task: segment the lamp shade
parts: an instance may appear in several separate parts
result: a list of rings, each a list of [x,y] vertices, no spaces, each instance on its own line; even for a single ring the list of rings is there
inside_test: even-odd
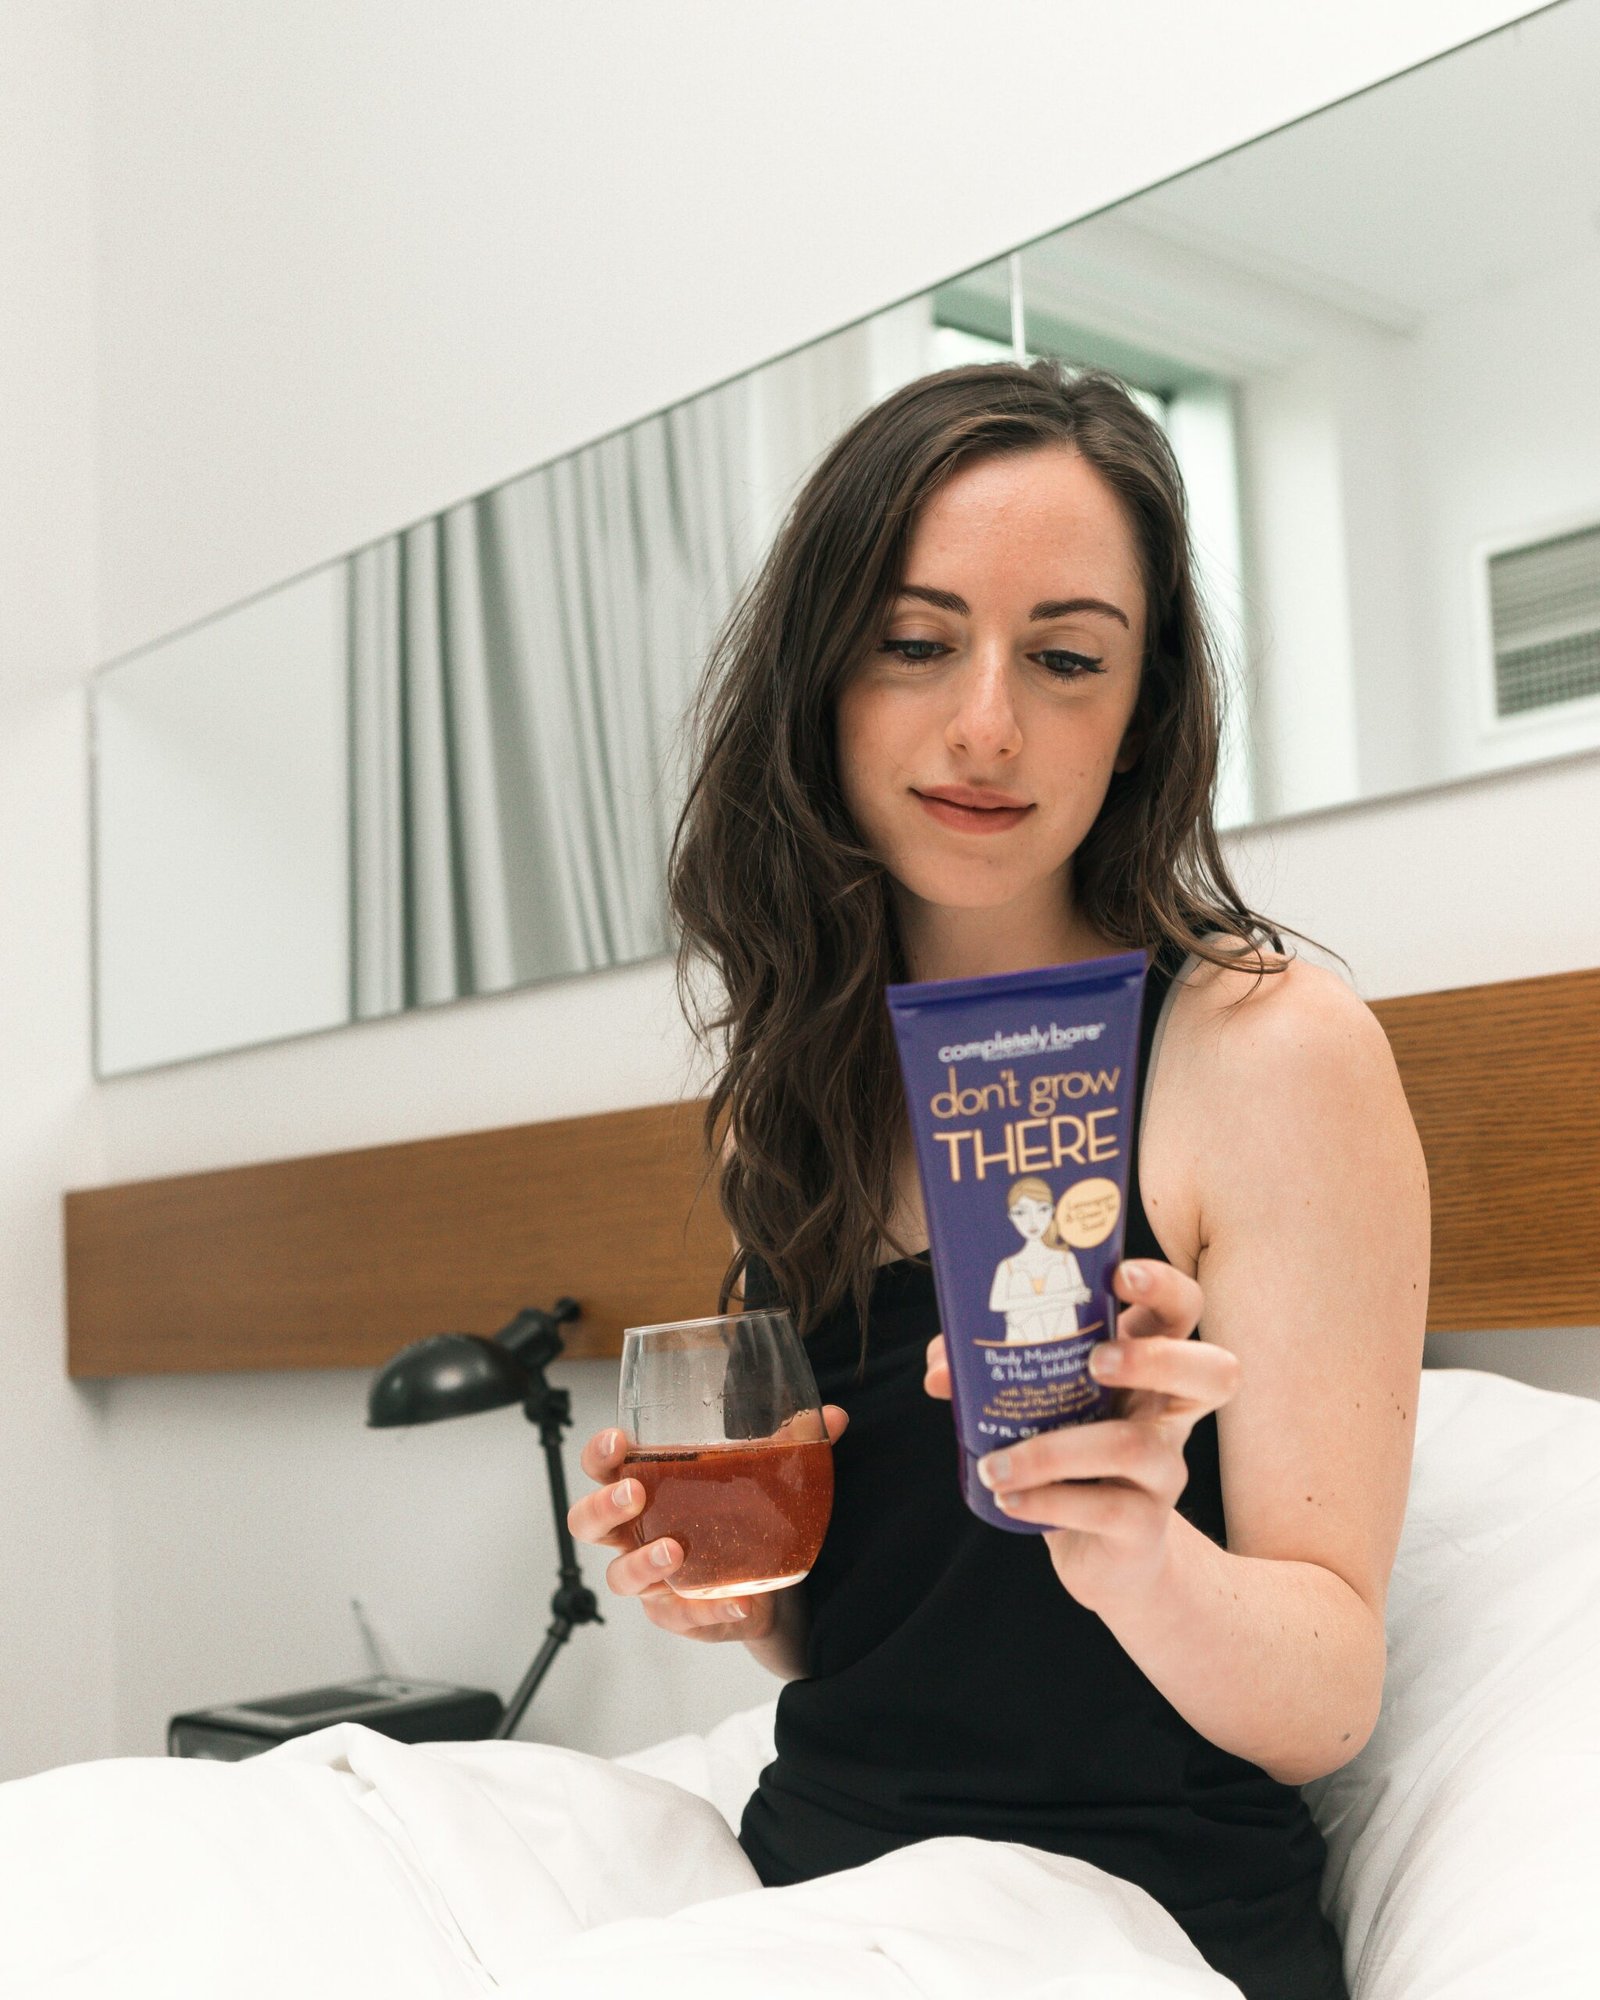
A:
[[[431,1422],[521,1403],[530,1392],[528,1371],[511,1351],[492,1340],[472,1334],[448,1333],[425,1337],[406,1346],[375,1377],[368,1395],[368,1427],[392,1427]]]

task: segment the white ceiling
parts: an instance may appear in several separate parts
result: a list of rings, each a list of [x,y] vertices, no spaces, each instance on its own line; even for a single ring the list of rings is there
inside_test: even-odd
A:
[[[1600,252],[1600,0],[1565,0],[1560,4],[1273,135],[1120,207],[1115,214],[1143,231],[1205,250],[1277,284],[1400,326],[1520,282],[1540,270]]]

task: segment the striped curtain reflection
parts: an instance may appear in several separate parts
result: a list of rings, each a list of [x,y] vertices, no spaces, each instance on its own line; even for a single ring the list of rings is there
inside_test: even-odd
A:
[[[849,420],[926,365],[931,309],[926,298],[891,309],[360,552],[349,560],[352,1017],[361,1019],[669,952],[664,880],[668,844],[688,778],[682,723],[712,637],[774,534],[799,482]]]
[[[667,844],[686,780],[679,727],[712,634],[732,603],[753,557],[748,483],[748,380],[696,399],[364,550],[350,559],[352,1013],[357,1019],[657,955],[669,949],[663,885]]]

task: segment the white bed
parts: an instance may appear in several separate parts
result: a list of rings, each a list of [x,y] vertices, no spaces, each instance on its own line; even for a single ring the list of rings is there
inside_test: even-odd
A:
[[[1202,1964],[1175,1923],[1142,1892],[1091,1867],[1009,1843],[939,1839],[789,1890],[760,1889],[731,1832],[771,1746],[774,1701],[615,1761],[528,1743],[404,1747],[354,1724],[323,1731],[242,1765],[127,1758],[64,1767],[0,1787],[0,1992],[9,2000],[366,2000],[452,2000],[489,1993],[548,2000],[629,1987],[722,2000],[831,1994],[952,2000],[991,1990],[1021,2000],[1138,2000],[1237,1993]],[[1600,1988],[1600,1405],[1464,1370],[1425,1376],[1411,1501],[1391,1595],[1389,1676],[1380,1728],[1356,1762],[1309,1792],[1329,1843],[1328,1904],[1344,1935],[1353,2000],[1566,2000]]]

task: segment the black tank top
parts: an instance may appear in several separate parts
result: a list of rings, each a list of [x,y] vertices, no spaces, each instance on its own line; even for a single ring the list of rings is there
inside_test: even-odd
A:
[[[806,1343],[822,1400],[843,1406],[851,1421],[834,1450],[835,1502],[823,1548],[804,1584],[810,1612],[805,1678],[785,1683],[776,1704],[775,1751],[743,1813],[739,1842],[765,1885],[782,1885],[857,1865],[919,1838],[955,1834],[1017,1841],[1085,1859],[1144,1887],[1182,1923],[1202,1953],[1255,2000],[1344,2000],[1337,1940],[1317,1907],[1324,1845],[1299,1792],[1207,1741],[1166,1701],[1096,1615],[1077,1604],[1056,1578],[1042,1537],[1014,1535],[977,1520],[959,1495],[951,1406],[922,1389],[926,1347],[940,1320],[927,1252],[880,1265],[871,1296],[865,1376],[859,1380],[860,1325],[848,1301],[814,1328]],[[1227,1544],[1215,1416],[1197,1423],[1187,1446],[1188,1481],[1177,1510],[1218,1543]],[[1157,1021],[1182,956],[1166,950],[1153,957],[1141,1023],[1140,1098],[1148,1082]],[[1125,1255],[1165,1261],[1144,1212],[1137,1167],[1142,1104],[1135,1101]],[[778,1302],[770,1269],[753,1255],[746,1271],[746,1307]]]

